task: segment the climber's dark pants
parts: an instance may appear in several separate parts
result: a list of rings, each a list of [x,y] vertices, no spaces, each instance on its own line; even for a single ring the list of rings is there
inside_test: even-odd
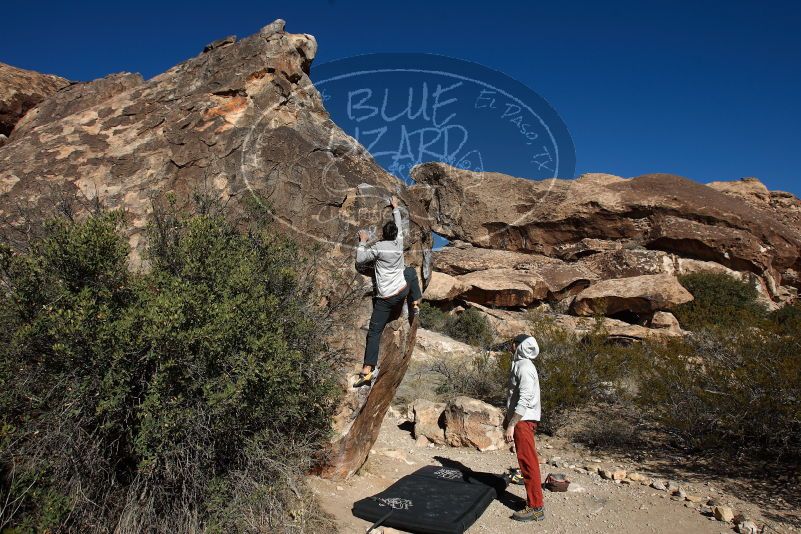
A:
[[[364,357],[364,365],[368,365],[374,368],[377,366],[380,341],[381,336],[386,325],[393,317],[393,315],[397,316],[404,301],[409,293],[409,284],[399,293],[390,297],[385,298],[373,297],[373,309],[369,325]]]
[[[409,306],[411,307],[412,302],[418,301],[422,299],[422,293],[419,281],[415,267],[410,266],[405,268],[404,275],[408,288],[409,286],[408,301]]]

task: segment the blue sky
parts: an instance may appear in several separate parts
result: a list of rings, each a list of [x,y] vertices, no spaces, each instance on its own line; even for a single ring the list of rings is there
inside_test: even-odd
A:
[[[138,71],[148,78],[199,52],[205,43],[228,34],[247,35],[276,18],[286,19],[288,31],[314,34],[320,43],[317,63],[368,52],[430,52],[473,61],[503,72],[525,84],[547,99],[567,123],[576,147],[577,172],[607,172],[628,177],[657,171],[683,175],[703,182],[757,176],[771,188],[801,194],[801,4],[796,2],[617,1],[441,2],[311,1],[161,2],[28,2],[5,0],[0,61],[81,81],[120,71]]]

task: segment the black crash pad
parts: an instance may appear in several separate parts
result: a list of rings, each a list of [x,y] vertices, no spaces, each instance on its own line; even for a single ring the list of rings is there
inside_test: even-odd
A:
[[[505,478],[487,473],[478,473],[450,467],[428,466],[402,478],[377,495],[357,501],[351,510],[356,517],[385,526],[422,534],[461,534],[477,520],[495,498],[506,489],[508,482]]]

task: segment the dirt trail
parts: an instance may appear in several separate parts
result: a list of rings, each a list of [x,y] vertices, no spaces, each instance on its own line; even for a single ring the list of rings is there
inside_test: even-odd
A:
[[[574,485],[585,489],[581,492],[555,493],[545,491],[546,521],[539,523],[521,524],[509,519],[512,512],[520,505],[525,494],[522,486],[510,485],[506,498],[494,501],[479,520],[467,532],[471,534],[486,533],[497,534],[531,532],[575,534],[608,533],[634,534],[651,533],[682,533],[715,534],[736,532],[734,526],[703,515],[699,510],[701,504],[692,503],[638,482],[620,483],[600,479],[598,475],[583,471],[584,466],[619,466],[630,471],[637,470],[623,458],[593,458],[587,450],[562,440],[539,435],[538,442],[543,478],[549,473],[567,473]],[[351,515],[352,503],[383,490],[399,478],[426,465],[440,465],[442,458],[460,463],[476,471],[502,473],[517,463],[514,454],[506,450],[482,452],[465,448],[435,447],[417,447],[409,432],[399,428],[403,421],[388,415],[383,424],[380,436],[366,465],[358,474],[345,481],[333,481],[312,477],[310,483],[325,511],[334,516],[342,534],[365,533],[370,524]],[[721,504],[730,504],[735,512],[744,512],[751,517],[759,517],[759,511],[754,505],[743,502],[708,483],[677,481],[689,496],[717,499]],[[764,532],[795,533],[794,527],[773,524]]]

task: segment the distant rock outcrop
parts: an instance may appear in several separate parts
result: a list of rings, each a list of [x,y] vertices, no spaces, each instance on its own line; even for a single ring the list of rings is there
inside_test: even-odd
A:
[[[607,314],[610,334],[631,338],[661,337],[682,333],[673,315],[657,315],[692,298],[675,278],[679,275],[701,272],[723,273],[754,285],[765,305],[773,308],[795,299],[801,284],[801,201],[788,193],[772,192],[753,177],[734,182],[714,182],[706,186],[674,175],[657,174],[628,179],[606,174],[586,174],[574,180],[527,180],[496,173],[461,170],[442,163],[429,163],[417,166],[411,173],[417,183],[411,190],[427,208],[433,230],[454,241],[435,253],[434,268],[471,287],[452,300],[463,306],[479,307],[499,329],[509,334],[526,323],[518,313],[523,309],[547,304],[555,315],[571,312],[578,315]]]
[[[17,68],[0,62],[0,136],[9,136],[22,117],[32,108],[54,93],[70,84],[68,80],[57,76],[41,74],[37,72]]]
[[[670,174],[654,174],[628,179],[602,174],[586,174],[575,180],[527,180],[490,172],[480,173],[457,169],[441,163],[431,163],[417,166],[411,174],[419,185],[414,188],[415,193],[428,206],[434,230],[448,238],[466,241],[480,247],[538,254],[574,260],[576,245],[594,240],[586,254],[623,248],[638,248],[668,252],[682,257],[715,262],[734,270],[754,273],[764,279],[773,296],[779,297],[779,286],[796,286],[801,268],[801,225],[798,218],[797,202],[784,193],[776,195],[776,202],[759,205],[760,189],[750,181],[744,186],[724,188],[720,183],[710,187]],[[573,254],[573,258],[564,258],[565,252]]]
[[[411,220],[406,241],[408,263],[420,266],[431,239],[424,210],[393,176],[381,169],[363,148],[333,124],[307,74],[318,47],[313,36],[284,32],[284,22],[278,20],[245,39],[225,38],[206,46],[202,53],[149,80],[128,72],[69,86],[44,100],[21,120],[0,152],[0,224],[12,239],[52,216],[56,207],[68,204],[78,217],[96,202],[125,209],[134,266],[142,265],[143,231],[149,220],[154,202],[170,191],[182,202],[199,191],[219,197],[234,216],[246,216],[248,203],[262,201],[278,228],[304,243],[320,245],[322,254],[317,276],[329,302],[354,294],[332,340],[350,359],[342,377],[344,399],[333,423],[335,438],[323,473],[328,476],[349,476],[366,460],[386,411],[411,357],[416,328],[401,316],[387,327],[381,342],[382,371],[372,388],[352,389],[353,375],[359,367],[371,304],[371,281],[354,273],[353,256],[357,230],[390,216],[386,200],[391,192],[398,194]]]

